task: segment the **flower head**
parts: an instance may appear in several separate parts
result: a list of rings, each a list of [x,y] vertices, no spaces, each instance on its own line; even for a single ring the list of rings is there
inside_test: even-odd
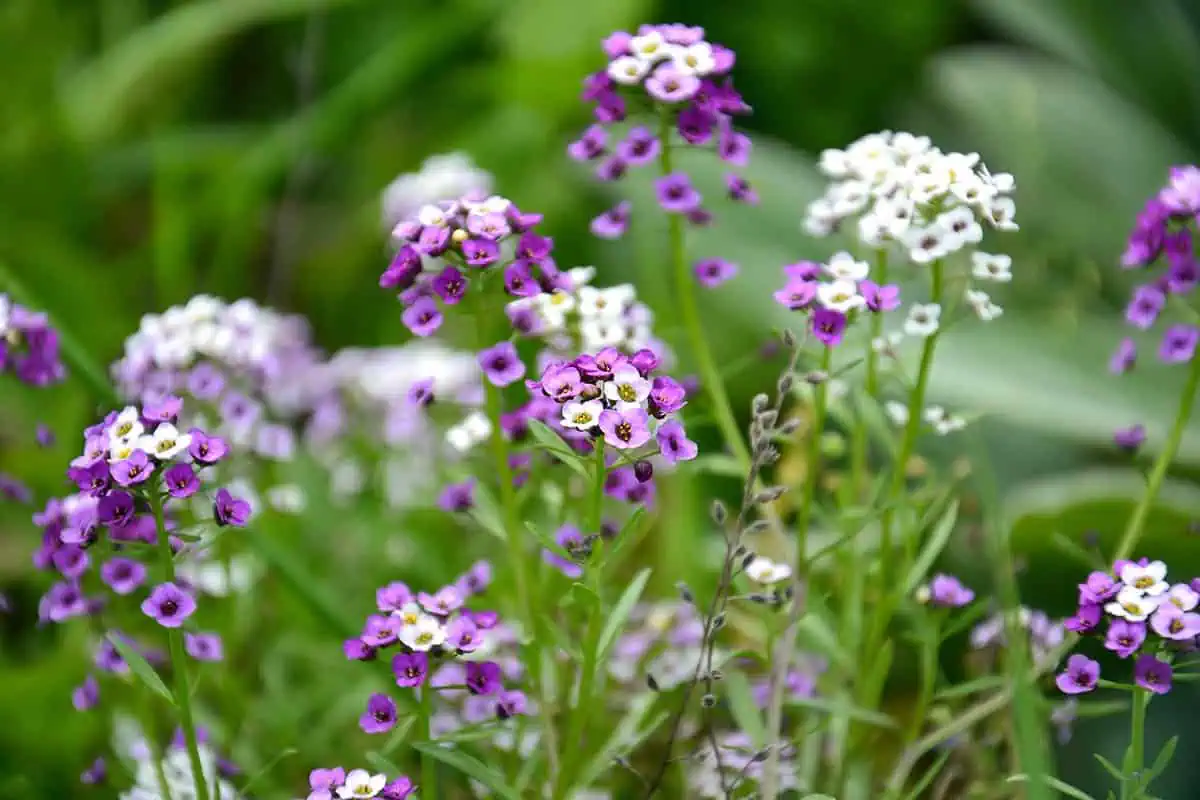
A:
[[[1100,671],[1099,663],[1081,654],[1073,654],[1068,660],[1066,670],[1058,675],[1055,683],[1064,694],[1079,694],[1089,692],[1095,689],[1099,679]]]
[[[385,733],[395,726],[397,719],[397,707],[394,700],[385,694],[375,693],[369,698],[366,710],[359,720],[360,728],[365,732],[371,734]],[[347,786],[351,785],[351,781],[347,779]],[[355,797],[363,795],[349,795]]]
[[[525,366],[512,343],[505,341],[497,344],[479,353],[478,360],[480,367],[487,378],[493,385],[500,387],[507,386],[521,379],[525,374]]]
[[[1172,682],[1173,670],[1169,664],[1160,660],[1154,655],[1147,653],[1140,656],[1135,663],[1135,683],[1145,689],[1155,694],[1164,694],[1170,691]]]
[[[142,612],[157,621],[162,627],[177,628],[196,611],[196,602],[194,598],[175,584],[167,582],[154,587],[149,596],[141,605]]]

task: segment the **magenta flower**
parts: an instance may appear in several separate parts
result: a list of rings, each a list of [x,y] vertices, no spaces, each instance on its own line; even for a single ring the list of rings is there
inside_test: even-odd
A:
[[[359,724],[361,729],[368,734],[379,734],[388,732],[395,726],[397,719],[397,707],[394,701],[388,695],[376,693],[371,695],[368,701],[366,712],[360,717]]]
[[[408,585],[398,580],[380,588],[376,592],[376,600],[377,608],[382,612],[391,612],[400,610],[403,606],[413,601],[414,597]]]
[[[431,297],[423,296],[418,298],[403,311],[401,317],[403,323],[414,335],[422,337],[430,336],[440,328],[443,320],[443,316],[435,301]]]
[[[599,425],[607,444],[618,449],[634,449],[640,447],[650,440],[651,436],[648,426],[648,414],[643,410],[637,407],[621,410],[605,410],[600,414]]]
[[[780,304],[791,310],[799,310],[807,308],[812,304],[816,297],[818,282],[813,280],[792,278],[784,287],[774,293],[775,300]]]
[[[371,647],[385,647],[398,641],[400,631],[404,623],[402,619],[396,616],[371,615],[367,618],[361,637],[362,642]]]
[[[760,199],[756,190],[752,187],[750,183],[740,176],[730,173],[725,176],[725,184],[729,198],[735,202],[740,202],[749,205],[757,205]]]
[[[898,286],[889,284],[881,286],[869,280],[859,281],[859,290],[866,302],[867,308],[872,311],[892,311],[900,306],[900,291]]]
[[[594,160],[604,155],[607,142],[608,134],[605,128],[599,125],[591,125],[579,139],[568,146],[568,154],[573,160],[581,162]]]
[[[671,104],[680,103],[693,97],[700,88],[700,81],[696,76],[682,73],[669,62],[664,62],[647,78],[644,84],[646,91],[655,99],[661,102]]]
[[[427,654],[423,652],[403,653],[395,654],[392,660],[391,666],[397,685],[404,688],[413,688],[421,686],[424,682],[428,673],[428,667],[429,663]]]
[[[514,345],[507,341],[503,341],[489,348],[482,351],[477,355],[477,360],[486,377],[494,386],[505,387],[523,378],[526,372],[525,364],[520,358]]]
[[[461,591],[452,583],[441,588],[434,594],[423,592],[417,593],[417,601],[424,609],[433,614],[441,616],[447,616],[462,607],[466,599]]]
[[[698,261],[693,268],[694,273],[699,283],[708,288],[713,288],[735,277],[738,272],[738,265],[721,258],[709,258]]]
[[[359,638],[344,640],[343,647],[343,651],[347,660],[364,661],[372,660],[376,655],[376,648],[364,642]]]
[[[466,676],[465,683],[472,694],[483,696],[495,694],[502,689],[502,672],[500,666],[494,662],[487,661],[483,662],[468,662],[466,668]]]
[[[620,142],[617,147],[617,152],[626,163],[632,166],[640,166],[648,164],[658,157],[661,147],[659,137],[643,126],[636,126],[630,129],[625,139]]]
[[[101,497],[96,507],[96,518],[100,523],[110,526],[119,526],[129,523],[133,518],[135,510],[135,502],[133,497],[130,493],[123,491],[114,491]]]
[[[465,276],[455,267],[448,265],[433,279],[432,285],[433,289],[443,302],[449,305],[457,304],[462,298],[466,292],[467,282]]]
[[[1135,290],[1130,303],[1126,310],[1126,320],[1132,325],[1143,330],[1150,329],[1165,305],[1165,296],[1161,291],[1152,286],[1139,286]]]
[[[1160,660],[1152,654],[1146,653],[1139,657],[1135,663],[1135,683],[1140,686],[1155,694],[1165,694],[1171,690],[1173,672],[1172,667],[1167,663]]]
[[[700,194],[693,187],[686,173],[676,172],[657,179],[654,185],[657,198],[660,206],[666,211],[674,213],[689,213],[699,208],[702,199]]]
[[[143,613],[154,619],[161,625],[168,628],[177,628],[196,611],[196,603],[194,598],[175,584],[168,582],[154,587],[149,596],[140,606]]]
[[[582,566],[574,560],[563,556],[550,548],[542,548],[542,558],[544,562],[554,567],[567,577],[574,580],[582,576],[583,570]],[[556,531],[554,538],[556,543],[565,551],[570,554],[580,551],[584,545],[584,537],[578,528],[570,524],[565,524]]]
[[[381,800],[407,800],[417,788],[411,779],[407,776],[402,775],[384,786],[380,793]]]
[[[622,201],[592,220],[590,227],[592,234],[603,239],[618,239],[626,232],[631,214],[631,205],[629,201]]]
[[[696,458],[698,451],[697,445],[686,437],[686,433],[683,426],[679,422],[672,420],[661,425],[655,435],[662,455],[665,460],[671,464]],[[635,466],[635,477],[637,471]]]
[[[1134,622],[1117,618],[1110,622],[1105,641],[1105,648],[1115,652],[1120,658],[1127,658],[1138,650],[1145,641],[1146,629],[1144,623]]]
[[[679,411],[686,405],[687,392],[683,386],[668,376],[657,376],[653,381],[649,397],[650,413],[660,419]]]
[[[199,661],[212,662],[222,661],[224,657],[222,639],[217,633],[196,633],[186,632],[184,636],[185,651],[193,658]]]
[[[527,710],[527,699],[524,693],[518,690],[509,690],[498,693],[496,700],[496,713],[498,718],[502,720],[525,714]]]
[[[1113,576],[1106,572],[1097,570],[1090,573],[1087,578],[1085,583],[1079,585],[1081,604],[1089,603],[1094,604],[1102,603],[1116,596],[1122,586],[1118,581],[1114,580]]]
[[[103,564],[100,570],[101,580],[115,593],[119,595],[129,595],[144,583],[147,573],[146,567],[138,561],[123,557],[114,557]]]
[[[76,710],[81,711],[85,711],[95,707],[99,701],[99,684],[93,676],[88,675],[83,684],[75,688],[72,692],[72,703]]]
[[[146,481],[153,473],[154,468],[147,454],[141,450],[134,450],[129,457],[112,465],[111,472],[113,480],[120,485],[127,487],[137,485]]]
[[[462,244],[462,251],[466,265],[477,267],[486,267],[497,261],[500,255],[500,248],[495,240],[479,238],[466,239]]]
[[[170,495],[176,498],[186,498],[195,494],[200,489],[200,481],[191,466],[187,464],[176,464],[165,471],[163,477],[164,483]]]
[[[1136,424],[1130,427],[1116,430],[1113,435],[1113,441],[1116,447],[1129,453],[1134,453],[1143,445],[1146,439],[1146,431],[1143,425]]]
[[[471,617],[464,615],[459,615],[447,624],[445,645],[461,654],[475,652],[482,644],[482,638],[478,627]]]
[[[315,769],[310,772],[309,780],[311,792],[306,800],[333,800],[335,790],[344,784],[346,776],[344,769],[340,767],[329,769]]]
[[[1080,694],[1092,691],[1096,688],[1100,673],[1099,663],[1081,654],[1074,654],[1068,659],[1066,671],[1056,676],[1056,684],[1061,691],[1066,694]]]
[[[189,432],[192,438],[189,447],[189,453],[195,462],[204,465],[211,465],[220,461],[228,453],[228,446],[222,438],[215,436],[209,436],[196,427]]]
[[[249,501],[235,497],[226,488],[222,488],[217,491],[213,504],[215,520],[218,526],[224,526],[243,527],[247,522],[251,512]]]
[[[464,512],[470,510],[474,505],[474,492],[476,483],[474,478],[469,478],[461,482],[448,484],[439,495],[438,505],[442,510],[450,512]]]
[[[1082,603],[1075,615],[1063,621],[1064,627],[1068,630],[1082,634],[1090,632],[1098,626],[1102,616],[1102,609],[1100,603]]]
[[[930,603],[936,606],[954,608],[965,606],[974,600],[975,595],[973,591],[966,587],[955,577],[939,573],[933,577],[929,585],[930,597]]]
[[[734,131],[730,126],[726,125],[722,130],[718,143],[717,151],[720,158],[724,161],[744,168],[748,163],[750,153],[752,145],[750,139],[745,135]]]
[[[811,318],[811,328],[815,337],[828,347],[837,346],[842,340],[847,320],[845,315],[835,310],[822,307],[814,311]]]
[[[1189,325],[1174,325],[1167,329],[1160,345],[1159,354],[1160,359],[1167,363],[1179,363],[1191,361],[1194,355],[1197,344],[1200,340],[1200,329]]]

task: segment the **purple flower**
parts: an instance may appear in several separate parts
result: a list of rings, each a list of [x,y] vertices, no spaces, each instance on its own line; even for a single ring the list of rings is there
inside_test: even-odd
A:
[[[163,476],[164,483],[170,495],[176,498],[186,498],[195,494],[200,489],[200,481],[191,466],[187,464],[177,464],[167,469]]]
[[[1110,623],[1106,636],[1105,647],[1114,652],[1121,658],[1127,658],[1140,648],[1146,638],[1146,628],[1144,623],[1127,621],[1123,619],[1113,619]]]
[[[509,690],[498,693],[496,701],[496,715],[502,720],[525,714],[527,709],[527,699],[523,692],[516,690]]]
[[[1109,573],[1097,570],[1090,573],[1087,578],[1085,583],[1079,585],[1081,604],[1100,604],[1116,596],[1122,586]]]
[[[461,246],[464,258],[466,264],[477,267],[485,267],[497,261],[500,255],[499,245],[491,239],[477,238],[471,238],[464,241]]]
[[[612,182],[621,179],[627,171],[627,163],[618,155],[613,155],[603,161],[596,167],[595,174],[598,179],[603,182]]]
[[[542,560],[558,569],[565,576],[573,580],[583,576],[583,567],[572,558],[564,557],[557,552],[548,548],[542,548]],[[554,538],[556,543],[570,555],[581,552],[584,545],[584,537],[578,528],[569,524],[565,524],[556,531]]]
[[[235,497],[226,488],[221,488],[216,493],[213,505],[215,520],[218,526],[244,527],[252,511],[248,501]]]
[[[187,450],[195,462],[204,465],[212,465],[220,461],[228,453],[228,446],[222,438],[215,436],[209,436],[197,428],[192,428],[190,432],[192,439]]]
[[[747,165],[751,148],[751,140],[745,135],[734,131],[728,126],[724,126],[718,141],[717,151],[720,158],[728,163],[743,167]]]
[[[388,732],[395,726],[397,719],[397,705],[388,695],[376,693],[369,698],[366,711],[360,718],[359,723],[361,729],[368,734],[379,734]]]
[[[682,424],[676,421],[669,421],[660,426],[656,434],[656,438],[663,458],[670,463],[694,459],[698,453],[698,446],[686,437],[686,433]],[[635,464],[635,477],[637,474],[637,469]],[[645,481],[639,479],[639,483]]]
[[[1140,424],[1136,424],[1128,428],[1119,429],[1114,432],[1113,437],[1114,444],[1120,449],[1130,453],[1134,453],[1143,445],[1146,439],[1146,432],[1144,426]]]
[[[39,446],[45,448],[53,446],[56,440],[55,434],[51,428],[43,423],[38,423],[36,428],[35,439]]]
[[[422,261],[420,253],[410,245],[404,245],[395,255],[389,265],[380,277],[379,284],[381,288],[403,290],[411,287],[422,270]]]
[[[396,616],[371,615],[367,618],[361,637],[362,642],[372,647],[385,647],[397,641],[400,630],[403,625],[403,620]]]
[[[1165,694],[1171,690],[1173,671],[1169,664],[1160,660],[1151,654],[1147,653],[1140,656],[1135,663],[1135,683],[1140,686],[1155,694]]]
[[[292,458],[295,448],[295,436],[288,426],[277,424],[264,424],[259,428],[255,443],[255,450],[264,457],[275,460],[288,460]]]
[[[112,478],[119,484],[126,487],[139,484],[147,480],[153,473],[153,467],[146,453],[141,450],[134,450],[129,457],[112,465],[111,470]]]
[[[395,654],[392,660],[391,667],[397,685],[404,688],[413,688],[421,686],[424,682],[428,673],[428,655],[424,652],[402,653]]]
[[[936,574],[929,584],[930,603],[936,606],[954,608],[965,606],[974,600],[975,595],[973,591],[966,587],[955,577],[944,574]]]
[[[456,610],[462,607],[465,601],[463,594],[453,583],[442,587],[435,593],[431,595],[425,592],[418,593],[417,598],[418,603],[429,612],[441,616],[447,616]]]
[[[196,610],[196,602],[194,598],[175,584],[168,582],[154,587],[149,596],[140,606],[144,614],[154,619],[163,627],[172,628],[179,628]]]
[[[184,636],[185,650],[190,656],[199,661],[214,662],[222,661],[224,657],[223,650],[223,644],[220,636],[214,633],[196,633],[186,632]]]
[[[656,180],[654,185],[657,198],[660,205],[665,211],[686,214],[699,208],[702,199],[700,194],[692,186],[686,173],[677,172],[662,177]]]
[[[475,695],[490,695],[502,690],[502,671],[498,663],[488,661],[483,662],[468,662],[466,666],[466,676],[465,683],[471,693]]]
[[[443,319],[442,313],[433,299],[426,295],[417,299],[402,312],[401,318],[404,325],[415,335],[425,337],[432,335],[441,326]]]
[[[617,152],[626,163],[633,166],[641,166],[649,163],[658,157],[661,147],[661,143],[657,136],[648,129],[642,126],[636,126],[630,129],[625,139],[620,142],[617,147]]]
[[[183,409],[183,401],[180,397],[172,395],[164,395],[155,399],[150,400],[144,403],[141,413],[142,418],[150,422],[163,423],[174,423]]]
[[[329,769],[315,769],[311,771],[309,777],[311,793],[306,800],[332,800],[334,791],[345,783],[346,774],[343,768],[336,767]]]
[[[750,183],[740,176],[730,173],[725,176],[725,183],[729,198],[735,202],[745,203],[749,205],[757,205],[760,199],[756,190],[752,187]]]
[[[206,361],[195,366],[187,376],[187,390],[194,398],[202,400],[214,400],[220,396],[225,386],[225,377],[215,366]]]
[[[429,225],[422,228],[414,245],[415,249],[419,252],[429,256],[439,256],[448,248],[450,241],[450,232],[448,228],[434,225]]]
[[[396,581],[382,587],[376,591],[376,600],[377,608],[382,612],[398,611],[405,605],[413,601],[413,595],[408,585],[402,582]]]
[[[84,549],[76,545],[64,545],[55,552],[52,558],[52,562],[61,575],[72,580],[77,580],[86,572],[90,565],[90,559]]]
[[[478,354],[477,360],[486,377],[494,386],[505,387],[523,378],[526,372],[525,364],[520,358],[513,344],[507,341],[503,341],[483,351]]]
[[[504,268],[504,276],[505,290],[510,296],[519,297],[528,297],[535,296],[541,293],[541,287],[537,281],[529,262],[522,260],[517,260]],[[524,309],[531,312],[533,309]]]
[[[835,310],[822,307],[814,311],[811,318],[811,328],[815,337],[828,347],[837,346],[842,340],[847,320],[845,315]]]
[[[100,523],[110,526],[118,526],[130,522],[135,512],[135,502],[133,497],[130,493],[123,491],[113,491],[101,498],[96,507],[96,518]]]
[[[568,146],[568,154],[573,160],[581,162],[593,160],[603,155],[606,147],[608,134],[606,129],[600,125],[591,125],[579,139]]]
[[[457,304],[465,294],[467,284],[465,276],[453,266],[447,265],[433,280],[432,285],[434,290],[444,303],[451,305]]]
[[[1137,352],[1136,345],[1132,339],[1125,338],[1119,344],[1110,361],[1109,368],[1113,374],[1122,374],[1130,371],[1135,365]]]
[[[72,693],[72,703],[76,710],[81,711],[85,711],[95,707],[99,701],[99,685],[93,676],[88,675],[85,680],[80,686],[75,688]]]
[[[544,372],[540,381],[543,392],[548,396],[561,403],[572,399],[578,396],[584,387],[579,370],[569,364],[555,364],[548,367]]]
[[[702,145],[711,139],[716,119],[711,113],[692,105],[683,110],[677,117],[677,128],[682,138],[690,144],[695,145]]]
[[[1162,292],[1152,286],[1140,286],[1135,289],[1133,297],[1126,311],[1126,319],[1132,325],[1144,330],[1149,329],[1154,323],[1165,304],[1165,297]]]
[[[645,80],[644,87],[650,96],[663,103],[679,103],[687,100],[694,96],[700,88],[700,81],[696,76],[682,73],[669,62],[664,62]]]
[[[590,227],[592,234],[603,239],[616,239],[621,237],[627,229],[630,218],[631,206],[630,201],[622,201],[592,220]]]
[[[1170,601],[1160,605],[1150,620],[1150,624],[1154,631],[1164,638],[1179,641],[1188,641],[1200,636],[1200,614],[1184,611]]]
[[[775,292],[774,297],[778,303],[792,310],[799,310],[809,307],[815,299],[819,283],[813,280],[792,278],[788,282],[785,287]]]
[[[1096,687],[1099,678],[1100,668],[1099,663],[1081,654],[1074,654],[1068,659],[1066,671],[1056,676],[1056,684],[1061,691],[1066,694],[1079,694],[1093,691]]]
[[[107,585],[118,595],[128,595],[141,586],[146,579],[147,571],[145,566],[139,562],[125,557],[115,557],[102,564],[100,571],[101,580]]]
[[[648,414],[640,408],[635,407],[622,410],[606,410],[601,413],[599,419],[599,426],[604,435],[605,443],[618,449],[634,449],[640,447],[650,440],[651,436],[648,426]]]
[[[471,213],[466,219],[466,228],[470,235],[497,242],[512,232],[504,213],[485,212],[483,213]]]
[[[655,417],[661,419],[682,409],[686,404],[687,393],[685,388],[671,377],[661,375],[654,378],[648,400],[650,411]]]
[[[379,795],[382,800],[407,800],[417,788],[409,777],[402,775],[391,782],[384,786]]]
[[[872,311],[892,311],[900,306],[900,291],[897,285],[885,285],[881,286],[869,280],[864,280],[859,283],[859,289],[866,302],[866,307]]]
[[[376,649],[359,638],[344,640],[343,647],[344,656],[349,660],[362,661],[372,660],[376,654]]]
[[[1068,630],[1081,634],[1089,632],[1098,627],[1102,614],[1102,609],[1100,603],[1085,603],[1080,605],[1075,615],[1063,621],[1064,627]]]
[[[1185,325],[1174,325],[1167,329],[1160,345],[1159,356],[1162,361],[1169,363],[1178,363],[1190,361],[1193,357],[1197,344],[1200,339],[1200,330],[1193,326]]]
[[[446,646],[460,653],[470,653],[478,649],[482,644],[482,638],[477,625],[471,618],[465,615],[459,615],[450,622],[446,630]]]
[[[476,562],[457,580],[455,584],[463,595],[479,594],[486,590],[492,580],[492,568],[490,563],[484,559]]]
[[[474,505],[474,492],[476,483],[474,478],[469,478],[461,482],[448,484],[439,495],[438,505],[442,510],[450,512],[464,512],[470,510]]]
[[[735,277],[738,272],[738,266],[724,259],[716,258],[709,258],[698,261],[692,268],[698,281],[707,288],[713,288]]]
[[[95,785],[105,782],[107,775],[107,769],[105,760],[99,756],[80,776],[81,783],[88,785]]]
[[[1170,168],[1168,185],[1159,192],[1158,200],[1167,211],[1177,216],[1200,215],[1200,167],[1189,165]]]

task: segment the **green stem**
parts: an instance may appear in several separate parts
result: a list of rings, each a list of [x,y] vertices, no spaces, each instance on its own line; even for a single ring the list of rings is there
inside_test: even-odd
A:
[[[833,347],[825,346],[822,351],[819,370],[827,377],[815,386],[811,425],[807,441],[806,470],[797,520],[797,538],[796,575],[804,576],[808,548],[807,544],[818,480],[820,471],[821,447],[828,401],[828,376],[831,370]]]
[[[419,689],[419,713],[422,730],[422,737],[425,742],[433,744],[431,725],[433,715],[432,700],[434,693],[428,681]],[[439,796],[437,792],[437,760],[429,754],[423,752],[420,759],[421,769],[421,783],[420,790],[421,796],[433,798]]]
[[[848,495],[856,505],[859,501],[868,481],[869,430],[861,418],[856,420],[852,441],[851,464],[851,479],[848,483]],[[867,398],[872,399],[877,397],[879,390],[879,354],[875,351],[874,342],[882,335],[884,314],[874,313],[869,315],[869,337],[865,350],[865,379],[864,388]],[[878,250],[876,254],[876,267],[873,277],[875,281],[881,285],[886,283],[888,262],[886,250]]]
[[[926,711],[932,700],[937,679],[941,621],[939,617],[928,629],[922,642],[920,666],[920,686],[912,717],[903,740],[905,749],[919,737],[926,715]]]
[[[1113,558],[1114,561],[1131,557],[1142,535],[1149,512],[1157,497],[1167,473],[1178,452],[1186,428],[1190,419],[1200,381],[1200,356],[1192,359],[1187,381],[1181,395],[1176,417],[1164,448],[1157,459],[1147,480],[1146,490],[1130,518]]]
[[[179,629],[168,629],[168,635],[170,656],[175,685],[175,698],[180,714],[180,721],[191,767],[197,800],[208,800],[207,784],[199,751],[198,742],[191,704],[190,689],[187,671],[187,658]],[[174,555],[171,548],[165,521],[163,497],[158,486],[150,491],[150,501],[155,519],[159,550],[166,582],[175,582]]]
[[[735,417],[719,371],[706,339],[695,292],[695,282],[687,261],[683,217],[676,213],[668,213],[669,247],[675,283],[676,297],[692,353],[699,371],[702,384],[712,406],[713,416],[725,442],[738,462],[742,470],[748,472],[751,464],[751,454]],[[659,160],[660,172],[664,177],[673,171],[670,141],[672,128],[670,115],[664,115],[660,130],[661,147]]]
[[[1145,722],[1146,709],[1149,701],[1149,692],[1137,686],[1133,691],[1130,726],[1131,739],[1129,756],[1124,766],[1124,779],[1122,780],[1121,793],[1122,800],[1139,800],[1142,796],[1141,774],[1144,768]]]

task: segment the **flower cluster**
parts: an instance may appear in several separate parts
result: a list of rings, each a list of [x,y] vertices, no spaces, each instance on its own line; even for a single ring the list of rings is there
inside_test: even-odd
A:
[[[360,636],[346,641],[342,649],[349,660],[375,660],[381,652],[393,647],[398,648],[390,662],[397,686],[416,689],[425,685],[432,669],[457,657],[467,661],[465,684],[473,695],[489,697],[495,715],[503,719],[525,713],[526,701],[522,692],[504,688],[501,669],[497,662],[486,660],[496,644],[493,633],[500,621],[495,611],[473,611],[464,607],[467,601],[487,588],[491,580],[491,565],[481,561],[472,566],[462,577],[432,593],[420,592],[415,594],[403,582],[392,582],[376,592],[377,613],[369,616]],[[383,733],[395,726],[398,710],[395,701],[386,694],[375,694],[369,699],[366,711],[360,719],[360,727],[367,733]]]
[[[1200,579],[1174,584],[1166,582],[1167,568],[1163,562],[1144,559],[1137,562],[1117,561],[1111,572],[1095,571],[1079,587],[1079,609],[1065,624],[1068,629],[1083,634],[1098,633],[1102,621],[1107,621],[1103,646],[1123,659],[1136,656],[1135,679],[1138,685],[1154,693],[1166,693],[1171,687],[1172,670],[1170,659],[1176,650],[1195,646],[1200,633],[1200,614],[1195,611],[1200,602]],[[1093,690],[1099,681],[1099,663],[1081,654],[1075,654],[1069,659],[1066,670],[1057,677],[1056,683],[1063,693],[1077,694]]]
[[[402,221],[417,214],[423,206],[436,203],[444,198],[478,194],[488,195],[491,191],[493,179],[489,173],[477,167],[466,153],[455,152],[427,157],[417,173],[400,174],[384,191],[381,200],[383,221],[387,230],[391,230]]]
[[[120,800],[162,800],[165,791],[169,797],[186,798],[195,796],[194,771],[180,730],[175,736],[161,759],[155,757],[144,737],[131,743],[126,754],[134,766],[132,787],[119,794]],[[238,774],[237,767],[217,754],[207,742],[207,732],[202,727],[196,731],[200,740],[197,747],[202,769],[210,795],[215,800],[242,800],[243,796],[228,779]],[[96,782],[86,780],[90,776],[85,773],[85,782]],[[90,772],[97,770],[94,765]]]
[[[916,592],[916,598],[918,602],[944,608],[959,608],[967,605],[974,601],[975,597],[974,591],[963,585],[956,577],[942,573],[938,573],[932,578],[929,583],[918,588]]]
[[[848,324],[861,311],[880,313],[896,309],[900,305],[899,287],[894,285],[881,285],[869,279],[870,267],[865,261],[856,260],[849,253],[838,252],[825,266],[808,260],[784,266],[786,285],[773,295],[777,302],[789,309],[809,312],[811,329],[815,337],[829,348],[838,345]]]
[[[1127,268],[1146,269],[1164,255],[1168,266],[1165,273],[1135,288],[1126,312],[1126,321],[1138,330],[1150,330],[1166,307],[1170,296],[1187,296],[1194,290],[1200,278],[1200,268],[1194,250],[1192,225],[1200,225],[1200,166],[1176,166],[1170,170],[1167,185],[1147,201],[1130,235],[1121,263]],[[1200,341],[1200,329],[1191,324],[1175,324],[1166,328],[1157,354],[1164,363],[1190,362]],[[1131,338],[1122,341],[1113,357],[1111,367],[1114,372],[1128,372],[1136,361],[1136,346]]]
[[[31,386],[42,387],[62,380],[67,375],[59,353],[59,337],[57,331],[51,327],[45,314],[32,311],[14,302],[5,294],[0,294],[0,372],[11,371],[21,381]]]
[[[735,63],[735,54],[726,47],[706,41],[703,28],[672,24],[642,26],[635,35],[620,30],[606,38],[602,46],[610,62],[604,70],[586,77],[582,99],[592,104],[596,122],[568,147],[568,154],[576,161],[597,162],[596,175],[603,181],[619,180],[631,168],[659,161],[666,166],[665,151],[674,146],[670,136],[676,133],[685,144],[700,147],[714,146],[722,161],[743,168],[748,162],[751,145],[749,138],[733,128],[733,118],[751,111],[728,77]],[[686,173],[678,171],[663,175],[655,184],[658,202],[665,211],[684,215],[695,224],[705,224],[711,217]],[[630,219],[630,204],[624,201],[592,221],[592,233],[603,238],[616,238],[624,234]],[[611,129],[628,118],[631,110],[649,109],[664,121],[658,132],[642,125],[631,126],[622,136]],[[757,194],[741,176],[731,173],[726,176],[726,190],[733,200],[757,203]]]
[[[527,297],[557,289],[562,278],[552,257],[553,240],[533,231],[543,215],[522,212],[510,200],[497,196],[468,195],[458,199],[422,206],[416,214],[397,223],[392,236],[401,245],[379,279],[381,288],[399,291],[399,299],[405,308],[401,321],[417,336],[429,336],[440,328],[444,317],[437,301],[446,306],[458,305],[467,294],[471,273],[486,270],[502,270],[505,293],[514,297]]]
[[[417,786],[406,776],[402,775],[391,781],[383,774],[373,774],[363,769],[354,769],[348,772],[342,767],[317,768],[310,772],[308,800],[368,800],[372,798],[381,798],[381,800],[404,800],[412,795]]]
[[[546,367],[539,381],[531,383],[531,390],[538,390],[561,408],[556,425],[569,439],[602,440],[610,447],[630,455],[643,454],[653,439],[657,445],[657,452],[670,463],[696,458],[697,446],[687,438],[683,425],[675,416],[686,403],[686,390],[669,376],[653,375],[661,361],[653,351],[643,349],[628,357],[610,346],[593,355],[583,354],[571,361],[555,363]]]
[[[1064,639],[1066,630],[1061,620],[1053,620],[1044,612],[1021,607],[1018,611],[1018,625],[1028,633],[1028,642],[1033,662],[1039,668],[1046,664],[1055,655],[1055,651]],[[972,647],[978,651],[1005,647],[1007,632],[1003,613],[996,613],[973,628],[969,640]]]

